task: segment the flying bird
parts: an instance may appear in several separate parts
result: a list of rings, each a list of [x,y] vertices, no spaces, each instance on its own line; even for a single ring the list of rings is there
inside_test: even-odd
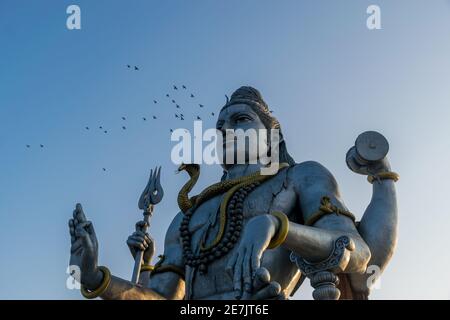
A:
[[[121,127],[123,128],[121,129],[126,130],[126,127],[124,126]]]
[[[166,97],[170,97],[170,95],[168,94],[166,94]]]
[[[155,100],[153,100],[154,104],[157,104],[157,101]]]
[[[191,93],[190,97],[192,98],[196,97]]]
[[[184,89],[187,89],[185,85],[182,85],[183,90]]]
[[[202,119],[198,116],[197,115],[197,120],[201,120]]]
[[[39,147],[44,148],[44,145],[42,144],[39,145],[41,146]]]
[[[176,104],[175,103],[177,102],[173,99],[172,98],[172,103]]]
[[[130,69],[132,67],[129,65],[126,66]]]
[[[31,146],[27,144],[26,147],[28,148],[32,147]]]
[[[210,114],[213,116],[216,114],[213,112]]]
[[[98,126],[100,127],[98,128],[102,130],[104,128],[102,126]]]
[[[86,130],[89,130],[89,127],[85,127]]]
[[[205,106],[203,104],[199,104],[199,107],[202,108]]]
[[[136,65],[134,68],[137,72],[139,69]]]
[[[104,171],[106,171],[106,169],[104,168],[101,169]]]
[[[142,117],[142,118],[145,122],[147,120],[146,117]]]
[[[173,129],[170,129],[170,132],[173,133]]]
[[[153,119],[157,119],[157,117],[155,116],[153,116]]]
[[[109,132],[105,130],[104,133],[107,134]]]
[[[177,86],[174,85],[173,88],[174,90],[178,90]]]
[[[177,104],[176,103],[176,108],[180,108],[181,107]]]
[[[175,117],[178,118],[179,118],[178,114],[175,114]]]
[[[122,120],[126,120],[126,117],[122,117]]]

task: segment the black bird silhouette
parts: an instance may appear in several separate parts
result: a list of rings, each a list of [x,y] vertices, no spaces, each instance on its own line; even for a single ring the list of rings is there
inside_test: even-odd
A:
[[[126,66],[129,68],[131,68],[131,66],[129,65]]]
[[[122,120],[126,120],[126,117],[122,117]]]
[[[137,72],[139,69],[136,65],[134,68]]]
[[[175,114],[175,117],[178,118],[179,118],[178,114]]]
[[[157,104],[157,101],[155,100],[153,100],[154,104]]]
[[[211,113],[213,117],[215,114],[214,112]]]
[[[166,97],[170,97],[170,95],[168,94],[166,94]]]
[[[126,127],[124,126],[121,127],[123,128],[121,129],[126,130]]]
[[[89,130],[89,127],[85,127],[86,130]]]
[[[103,129],[103,127],[101,126],[99,126],[99,129]]]
[[[28,148],[32,147],[31,146],[27,144],[26,147]]]
[[[106,169],[104,168],[101,169],[104,171],[106,171]]]
[[[176,104],[175,103],[177,102],[173,99],[172,98],[172,103]]]
[[[109,132],[105,130],[104,133],[107,134]]]
[[[203,104],[199,104],[200,108],[203,108],[205,106]]]
[[[177,104],[176,103],[176,108],[180,108],[181,107]]]
[[[141,118],[145,121],[147,120],[146,117]]]
[[[174,85],[173,88],[174,90],[178,90],[177,86]]]
[[[182,85],[183,90],[184,89],[187,89],[185,85]]]
[[[170,129],[170,132],[173,133],[173,129]]]
[[[42,144],[40,144],[40,147],[43,148],[45,146]]]
[[[271,110],[270,109],[270,113],[273,113],[275,111]]]
[[[153,116],[153,119],[157,119],[157,117],[155,116]]]
[[[191,93],[190,97],[192,98],[196,97]]]
[[[198,116],[197,115],[197,120],[201,120],[202,119]]]

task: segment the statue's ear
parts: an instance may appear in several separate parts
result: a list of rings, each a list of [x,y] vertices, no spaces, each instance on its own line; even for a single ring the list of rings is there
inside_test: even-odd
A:
[[[270,129],[272,130],[268,130],[268,156],[271,157],[272,155],[272,150],[278,150],[278,154],[280,154],[280,146],[284,140],[283,136],[280,129]]]

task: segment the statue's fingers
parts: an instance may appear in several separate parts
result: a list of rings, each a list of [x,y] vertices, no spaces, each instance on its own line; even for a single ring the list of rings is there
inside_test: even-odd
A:
[[[146,234],[144,232],[140,231],[136,231],[135,233],[134,231],[134,235],[144,238],[145,238]]]
[[[253,247],[253,249],[251,255],[251,262],[252,278],[254,279],[256,276],[256,271],[261,268],[260,267],[263,251],[256,247]]]
[[[237,260],[238,254],[238,252],[235,252],[231,257],[229,260],[225,269],[226,273],[229,275],[230,279],[233,279],[234,277],[234,268]]]
[[[76,252],[80,249],[82,248],[83,244],[82,240],[80,239],[78,239],[72,244],[71,249],[71,253],[75,253]]]
[[[268,284],[269,284],[270,280],[270,275],[269,271],[265,268],[263,267],[261,267],[256,270],[255,275],[253,282],[253,287],[255,291],[257,291],[261,289]]]
[[[139,236],[135,236],[134,239],[144,246],[146,249],[148,246],[148,244],[146,242],[144,237]]]
[[[275,298],[279,295],[281,291],[281,287],[278,282],[273,281],[268,285],[264,287],[260,290],[255,293],[252,297],[253,300],[260,300],[271,299]]]
[[[234,286],[235,298],[239,300],[242,296],[242,287],[243,263],[245,255],[245,249],[243,249],[239,254],[236,263],[234,271],[233,286]]]
[[[251,260],[251,251],[247,249],[243,262],[243,277],[244,291],[248,293],[250,293],[252,289],[252,279]]]
[[[87,221],[87,220],[82,207],[80,203],[79,203],[75,205],[77,206],[76,207],[73,214],[75,221],[75,222],[79,223]]]
[[[91,238],[89,234],[86,230],[86,226],[90,223],[86,222],[84,222],[78,224],[75,230],[75,235],[81,239],[83,243],[83,246],[87,247],[85,248],[89,248],[93,247],[93,244]]]
[[[69,230],[71,238],[71,242],[72,244],[74,243],[76,239],[75,232],[74,222],[73,219],[70,219],[68,223],[69,227]]]
[[[152,238],[147,234],[145,234],[144,238],[146,243],[149,245],[154,242]]]
[[[136,239],[129,239],[127,242],[127,244],[135,248],[136,249],[140,250],[145,251],[146,248],[145,248],[144,244],[140,241]]]

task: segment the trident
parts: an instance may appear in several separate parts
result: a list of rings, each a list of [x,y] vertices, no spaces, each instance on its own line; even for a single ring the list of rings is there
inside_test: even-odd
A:
[[[155,169],[150,171],[150,175],[149,180],[146,187],[140,197],[138,204],[139,209],[143,210],[144,222],[146,223],[143,232],[146,232],[149,226],[150,219],[154,210],[154,206],[162,200],[164,193],[160,183],[160,177],[161,167],[156,167]],[[141,266],[143,259],[144,251],[140,249],[137,253],[135,257],[135,262],[131,281],[137,284],[139,279]]]

